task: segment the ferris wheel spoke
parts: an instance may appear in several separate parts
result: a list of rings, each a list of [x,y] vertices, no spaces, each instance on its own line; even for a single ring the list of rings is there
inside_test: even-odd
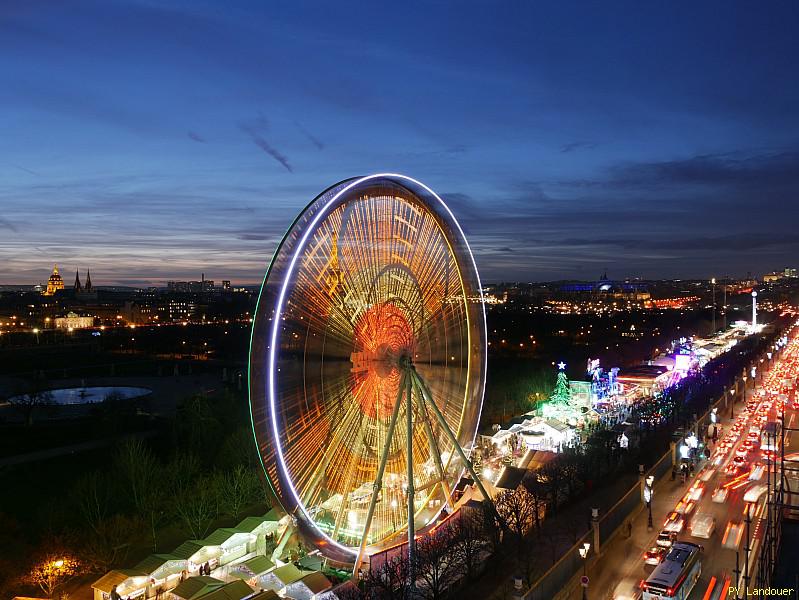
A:
[[[434,461],[441,485],[444,491],[447,502],[451,509],[454,505],[452,500],[451,491],[446,477],[441,459],[439,444],[436,440],[423,397],[423,391],[414,377],[413,383],[418,395],[423,400],[418,403],[418,412],[421,413],[421,418],[429,446],[431,455]]]
[[[404,388],[410,384],[409,377],[409,373],[405,372],[402,377],[399,388],[396,400],[389,423],[384,446],[381,454],[377,472],[374,483],[363,531],[362,537],[357,556],[355,569],[356,573],[366,547],[377,500],[378,495],[382,488],[383,477],[394,433],[401,404]]]
[[[308,462],[308,466],[312,468],[307,485],[302,486],[306,491],[307,501],[312,502],[318,493],[318,487],[334,457],[342,450],[342,446],[347,447],[357,447],[362,441],[364,436],[362,423],[357,419],[358,413],[357,404],[348,404],[346,412],[339,422],[339,426],[334,429],[332,437],[321,455]],[[353,437],[354,444],[346,443],[349,436]]]
[[[431,409],[449,438],[455,450],[461,458],[465,466],[472,476],[476,484],[480,490],[486,501],[490,502],[491,500],[484,487],[481,480],[477,476],[470,461],[466,456],[455,435],[450,428],[444,416],[439,409],[432,397],[425,383],[412,367],[410,372],[415,379],[421,390],[426,405],[429,405]]]

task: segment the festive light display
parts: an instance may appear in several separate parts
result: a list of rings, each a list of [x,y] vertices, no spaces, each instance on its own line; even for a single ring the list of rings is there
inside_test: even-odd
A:
[[[572,404],[572,396],[569,381],[565,373],[565,363],[561,362],[558,365],[558,373],[554,390],[549,400],[542,405],[542,413],[545,418],[552,418],[567,422],[571,419],[575,418],[580,414],[580,410]]]
[[[413,510],[418,524],[429,522],[445,505],[465,466],[446,429],[451,431],[462,449],[473,445],[484,393],[486,333],[480,282],[470,250],[461,229],[442,200],[421,183],[400,175],[377,175],[341,182],[315,199],[296,220],[278,248],[262,288],[253,326],[250,363],[250,400],[254,432],[267,479],[282,508],[294,518],[305,539],[336,560],[354,561],[362,545],[383,546],[396,540],[407,526],[409,470],[413,473]],[[422,385],[407,375],[411,364],[429,390],[434,406],[421,399]],[[447,427],[433,414],[436,407],[442,414]],[[408,457],[408,429],[411,433],[412,456]]]

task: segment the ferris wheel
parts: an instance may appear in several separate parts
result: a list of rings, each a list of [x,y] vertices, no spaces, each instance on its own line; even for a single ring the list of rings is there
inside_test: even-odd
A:
[[[279,504],[291,517],[305,540],[336,561],[358,564],[364,555],[408,538],[412,549],[415,530],[434,520],[445,506],[453,507],[452,492],[466,469],[485,494],[468,458],[475,436],[483,400],[486,363],[486,324],[478,272],[462,230],[441,198],[420,182],[398,174],[379,174],[342,181],[321,194],[300,213],[279,245],[263,283],[253,323],[250,359],[250,401],[253,429],[266,478]]]

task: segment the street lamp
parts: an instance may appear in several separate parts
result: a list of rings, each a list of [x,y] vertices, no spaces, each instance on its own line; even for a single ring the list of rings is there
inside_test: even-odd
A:
[[[644,496],[644,500],[646,503],[648,511],[648,515],[647,528],[650,533],[653,529],[653,523],[651,503],[653,495],[653,488],[654,476],[650,475],[645,479]]]
[[[746,404],[746,384],[748,377],[745,375],[742,376],[743,384],[743,401],[744,407]]]
[[[583,562],[583,580],[582,585],[583,589],[582,594],[582,599],[587,600],[587,589],[588,585],[587,581],[587,560],[590,548],[590,542],[585,542],[582,547],[578,549],[579,554]]]
[[[712,285],[712,322],[713,336],[716,332],[716,308],[715,293],[716,279],[712,277],[711,281]]]

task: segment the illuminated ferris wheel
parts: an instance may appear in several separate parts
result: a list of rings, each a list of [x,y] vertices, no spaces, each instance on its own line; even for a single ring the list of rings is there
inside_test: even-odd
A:
[[[445,506],[453,507],[452,492],[466,468],[478,482],[467,457],[474,441],[483,399],[486,359],[486,330],[480,283],[476,267],[462,230],[441,198],[421,183],[403,175],[381,174],[343,181],[322,193],[298,216],[277,249],[262,288],[253,325],[250,362],[250,400],[254,432],[267,480],[280,504],[293,519],[304,538],[332,559],[357,564],[365,553],[396,543],[434,519]]]

